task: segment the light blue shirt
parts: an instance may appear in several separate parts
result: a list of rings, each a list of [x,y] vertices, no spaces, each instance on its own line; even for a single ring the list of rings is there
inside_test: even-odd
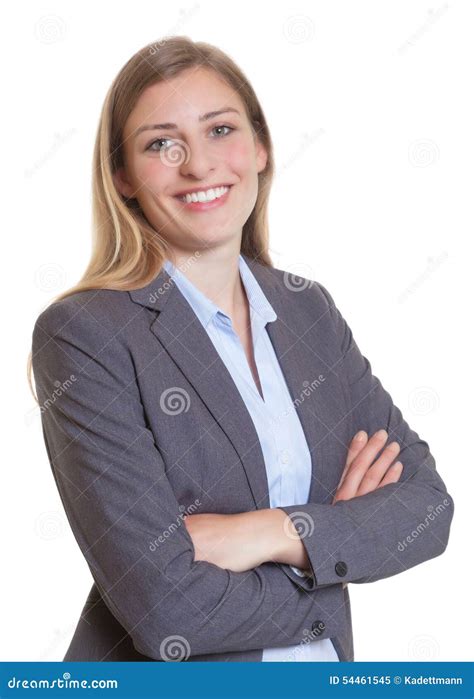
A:
[[[282,506],[307,503],[312,473],[311,458],[306,439],[265,325],[276,320],[277,316],[243,257],[239,254],[239,270],[249,303],[254,356],[264,399],[260,395],[254,380],[243,346],[233,327],[231,318],[206,296],[169,260],[165,260],[164,266],[194,311],[210,338],[233,379],[253,421],[260,443],[265,463],[271,508]],[[298,645],[264,649],[262,661],[339,661],[338,656],[330,639],[314,639],[309,628],[308,636]],[[308,574],[293,566],[294,571],[301,576]]]

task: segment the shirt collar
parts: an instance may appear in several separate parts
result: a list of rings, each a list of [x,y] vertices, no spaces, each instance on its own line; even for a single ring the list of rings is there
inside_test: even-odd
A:
[[[241,254],[239,256],[239,268],[242,280],[250,305],[263,321],[268,322],[272,322],[277,319],[277,315],[251,270]]]
[[[226,318],[230,325],[231,318],[206,296],[169,260],[165,259],[163,266],[179,288],[192,307],[204,327],[218,314]],[[261,288],[252,272],[240,253],[239,258],[239,272],[246,292],[250,307],[255,311],[264,323],[271,322],[277,319],[277,315]]]

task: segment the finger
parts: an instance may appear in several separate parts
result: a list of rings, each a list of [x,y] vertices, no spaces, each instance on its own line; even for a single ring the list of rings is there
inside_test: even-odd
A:
[[[366,472],[358,488],[357,495],[363,495],[376,489],[385,475],[387,471],[392,464],[394,460],[398,455],[400,451],[400,445],[396,442],[391,442],[384,450],[381,455]]]
[[[388,469],[387,473],[380,483],[378,487],[382,487],[390,483],[397,483],[403,470],[403,464],[399,461],[398,461]]]
[[[349,469],[355,458],[365,446],[368,440],[368,436],[366,432],[362,430],[357,433],[352,440],[349,446],[348,455],[347,453],[346,463],[337,488],[339,488],[345,477]]]
[[[356,496],[360,484],[366,472],[385,443],[388,437],[386,430],[379,430],[370,438],[365,447],[355,458],[345,477],[344,481],[341,488],[344,492],[344,495],[350,498]]]
[[[350,466],[354,459],[360,452],[367,442],[368,438],[367,432],[361,429],[354,437],[351,441],[348,451],[346,461],[346,467]]]

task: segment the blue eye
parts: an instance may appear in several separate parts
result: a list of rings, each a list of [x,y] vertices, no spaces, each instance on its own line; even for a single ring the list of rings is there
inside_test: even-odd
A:
[[[156,143],[162,142],[171,141],[171,139],[163,138],[159,138],[152,142],[146,149],[146,150],[157,151],[165,150],[165,148],[164,147],[152,148],[152,146]]]
[[[154,144],[161,142],[165,142],[169,141],[169,142],[173,143],[173,139],[162,137],[153,141],[146,149],[152,151],[159,152],[166,149],[172,146],[158,146],[157,148],[153,148]],[[229,133],[235,130],[234,128],[226,125],[218,125],[213,127],[212,131],[215,131],[217,129],[227,129],[229,132],[216,136],[219,138],[229,135]]]
[[[219,125],[215,127],[211,130],[220,129],[229,129],[229,131],[233,131],[234,129],[231,127],[224,125]],[[228,135],[227,133],[225,134],[223,134],[223,136]]]

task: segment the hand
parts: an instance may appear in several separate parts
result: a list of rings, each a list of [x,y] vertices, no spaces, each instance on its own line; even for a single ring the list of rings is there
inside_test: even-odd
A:
[[[208,513],[189,515],[185,517],[184,523],[192,539],[195,550],[195,561],[206,561],[214,564],[222,568],[238,572],[247,571],[260,565],[268,559],[268,551],[266,547],[269,541],[268,535],[272,535],[266,517],[273,510],[260,510],[227,515]]]
[[[377,460],[373,463],[375,457],[387,440],[389,435],[384,429],[375,433],[369,440],[366,432],[362,431],[362,438],[359,442],[354,437],[350,445],[344,470],[335,495],[332,504],[340,500],[346,500],[363,495],[388,484],[397,482],[402,472],[403,466],[399,461],[391,464],[400,451],[400,445],[395,441],[390,443],[383,451]]]

